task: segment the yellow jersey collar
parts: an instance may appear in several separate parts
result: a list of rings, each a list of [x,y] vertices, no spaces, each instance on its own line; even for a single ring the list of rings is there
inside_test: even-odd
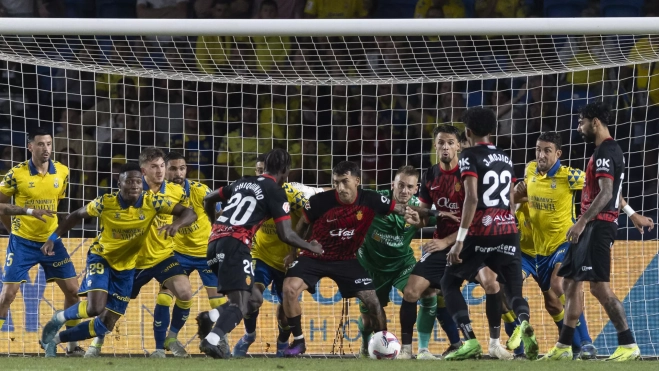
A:
[[[31,176],[37,175],[40,173],[39,172],[34,164],[33,163],[31,158],[28,162],[29,171]],[[49,164],[48,171],[49,174],[56,174],[56,169],[52,160],[49,160]]]
[[[560,160],[561,159],[558,159],[552,168],[547,172],[546,176],[551,177],[555,176],[561,165]],[[536,175],[540,175],[536,164],[536,172],[535,170]]]
[[[127,202],[122,197],[120,192],[117,192],[117,199],[119,204],[122,209],[126,209],[130,207],[132,205],[127,204]],[[139,197],[134,206],[136,208],[141,208],[143,204],[144,191]]]
[[[188,179],[185,179],[184,182],[184,192],[187,197],[190,197],[190,183]]]
[[[143,176],[143,189],[144,191],[148,191],[151,189]],[[165,194],[166,181],[163,181],[160,188],[159,193]]]

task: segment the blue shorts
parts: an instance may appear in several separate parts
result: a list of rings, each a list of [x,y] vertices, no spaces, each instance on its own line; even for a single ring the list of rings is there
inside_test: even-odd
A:
[[[40,249],[45,242],[36,242],[11,234],[8,241],[4,271],[2,278],[2,282],[7,283],[18,283],[27,282],[29,270],[39,263],[44,270],[46,281],[64,279],[76,278],[76,272],[70,257],[60,238],[54,242],[54,255],[50,256],[43,254]]]
[[[142,287],[155,278],[160,284],[161,289],[165,281],[166,281],[175,276],[186,274],[179,262],[173,255],[152,267],[143,269],[135,269],[135,271],[131,295],[131,299],[135,299],[138,295]]]
[[[257,259],[253,259],[254,282],[262,284],[266,288],[272,283],[271,291],[278,299],[279,303],[283,303],[282,295],[283,281],[285,277],[285,273],[278,270],[270,266],[261,260]]]
[[[120,271],[113,269],[103,257],[89,252],[87,258],[86,271],[79,290],[79,296],[85,296],[90,291],[103,291],[107,292],[107,298],[106,309],[120,315],[124,315],[130,300],[129,296],[133,285],[134,269]]]
[[[536,263],[536,258],[524,253],[521,253],[523,278],[525,279],[530,277],[534,277],[537,281],[538,274],[537,276]]]
[[[562,263],[570,247],[570,243],[566,242],[558,247],[551,255],[547,256],[536,255],[537,265],[537,271],[539,279],[539,284],[543,292],[550,290],[552,274],[556,266]]]
[[[197,271],[205,287],[216,288],[217,286],[217,276],[213,270],[209,268],[206,257],[195,257],[175,252],[174,255],[180,264],[184,272],[189,276],[193,271]]]

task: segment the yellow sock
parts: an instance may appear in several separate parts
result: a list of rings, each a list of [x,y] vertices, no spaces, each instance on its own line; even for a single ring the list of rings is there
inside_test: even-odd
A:
[[[66,322],[65,321],[65,326],[68,328],[74,327],[79,324],[81,323],[81,319],[77,319],[73,320],[70,320]]]
[[[218,307],[224,304],[227,300],[225,296],[220,296],[222,297],[209,297],[209,303],[211,308],[213,309]]]
[[[511,310],[501,316],[503,317],[502,318],[505,323],[511,323],[515,322],[516,317],[514,313],[515,312]]]
[[[564,310],[562,310],[559,314],[553,315],[552,316],[554,322],[559,322],[563,320],[564,318]]]
[[[182,309],[190,309],[193,303],[193,300],[185,301],[184,301],[177,299],[175,303],[175,305]]]
[[[559,296],[559,300],[561,301],[562,305],[565,305],[566,300],[565,298],[565,294],[561,294],[563,295]]]

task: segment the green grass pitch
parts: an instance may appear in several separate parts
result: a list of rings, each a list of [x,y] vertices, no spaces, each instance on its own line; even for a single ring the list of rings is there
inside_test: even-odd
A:
[[[191,371],[214,370],[234,370],[257,371],[262,370],[311,371],[395,371],[408,370],[421,371],[425,370],[460,371],[479,371],[483,370],[500,371],[557,371],[561,370],[578,371],[655,371],[659,369],[659,362],[649,361],[641,361],[622,363],[612,363],[600,361],[551,362],[507,361],[486,360],[458,362],[402,360],[382,361],[363,359],[321,359],[317,358],[285,359],[263,358],[220,360],[205,358],[175,359],[175,358],[162,359],[106,357],[94,359],[66,358],[47,359],[40,357],[0,357],[0,369],[5,370],[45,370],[49,371],[64,370],[79,371],[92,370],[133,370],[146,371],[155,370],[159,371],[168,370]]]

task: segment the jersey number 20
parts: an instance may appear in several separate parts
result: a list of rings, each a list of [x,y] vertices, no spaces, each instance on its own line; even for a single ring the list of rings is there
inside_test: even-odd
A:
[[[509,206],[509,193],[511,184],[510,182],[512,178],[511,173],[507,170],[502,172],[499,174],[493,170],[489,170],[483,178],[483,184],[491,186],[483,193],[483,201],[486,207],[495,207],[502,201],[505,206]],[[500,191],[499,196],[493,199],[491,197],[502,185],[506,186]]]
[[[257,200],[251,196],[244,196],[240,193],[236,193],[229,199],[227,207],[223,208],[223,214],[218,219],[218,221],[223,223],[228,220],[231,225],[243,225],[248,221],[254,210],[257,204]],[[236,209],[228,213],[228,211],[234,208]]]

